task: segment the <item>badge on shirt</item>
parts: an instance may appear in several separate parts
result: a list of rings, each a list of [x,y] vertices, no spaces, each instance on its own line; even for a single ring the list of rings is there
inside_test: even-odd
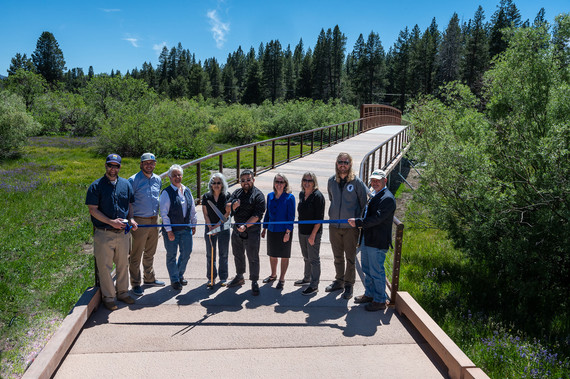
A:
[[[346,187],[348,192],[352,192],[354,189],[354,185],[352,184],[348,184],[350,185],[346,185],[348,186]]]

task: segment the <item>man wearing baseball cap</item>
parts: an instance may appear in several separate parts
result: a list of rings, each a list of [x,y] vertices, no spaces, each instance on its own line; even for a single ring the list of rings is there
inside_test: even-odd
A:
[[[156,159],[154,154],[150,153],[145,153],[141,155],[140,167],[140,171],[128,179],[133,188],[135,200],[133,204],[133,211],[134,219],[139,225],[150,224],[157,224],[159,211],[159,201],[161,186],[161,180],[159,176],[153,173],[156,166]],[[156,252],[158,237],[158,228],[154,227],[147,227],[138,229],[132,233],[132,247],[129,259],[129,266],[130,280],[133,294],[140,296],[144,293],[141,284],[141,279],[144,280],[144,286],[164,286],[165,282],[156,279],[153,266],[154,256]],[[143,279],[140,271],[141,259],[143,267]]]
[[[386,294],[385,290],[386,284],[384,265],[386,254],[392,243],[392,226],[396,203],[394,196],[386,186],[387,176],[383,170],[375,170],[370,177],[370,183],[373,190],[362,218],[349,218],[348,223],[353,227],[357,227],[362,229],[360,244],[361,248],[361,254],[362,268],[365,275],[365,294],[354,298],[355,303],[366,303],[365,309],[370,312],[386,309]]]
[[[94,228],[94,254],[98,271],[103,303],[108,310],[116,310],[117,306],[114,301],[116,296],[117,300],[133,305],[136,301],[128,295],[128,258],[130,247],[130,233],[125,234],[126,221],[130,222],[133,231],[137,229],[137,223],[132,217],[132,205],[134,198],[132,187],[127,180],[118,176],[121,165],[121,157],[117,154],[110,154],[106,160],[106,174],[93,182],[87,192],[86,201]],[[116,286],[111,275],[114,262],[116,269]]]

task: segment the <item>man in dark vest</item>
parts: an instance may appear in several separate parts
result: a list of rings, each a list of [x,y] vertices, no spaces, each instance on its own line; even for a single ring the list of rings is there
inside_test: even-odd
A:
[[[191,254],[193,242],[192,237],[196,230],[196,226],[189,226],[197,224],[197,218],[194,200],[190,190],[182,184],[183,170],[181,166],[175,164],[170,167],[168,174],[171,185],[163,190],[160,197],[160,212],[164,226],[162,231],[166,252],[166,265],[169,273],[171,284],[173,289],[180,291],[187,282],[184,278],[184,274]],[[178,260],[176,258],[178,248],[180,252]],[[170,224],[179,224],[179,226],[170,226]]]

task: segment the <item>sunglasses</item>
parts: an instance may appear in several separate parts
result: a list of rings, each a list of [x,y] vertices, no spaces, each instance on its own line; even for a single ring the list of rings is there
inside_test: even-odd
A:
[[[110,164],[106,164],[107,167],[110,168],[116,169],[120,169],[120,165]]]
[[[221,182],[212,182],[212,185],[220,185],[223,183]]]
[[[349,165],[350,163],[349,161],[339,160],[338,159],[337,164],[342,165]]]
[[[283,184],[286,182],[284,181],[275,180],[274,183],[277,184]]]
[[[253,180],[250,178],[248,179],[242,179],[239,181],[243,183],[246,182],[250,182]]]
[[[315,180],[311,179],[307,179],[303,178],[302,181],[305,182],[312,182]]]

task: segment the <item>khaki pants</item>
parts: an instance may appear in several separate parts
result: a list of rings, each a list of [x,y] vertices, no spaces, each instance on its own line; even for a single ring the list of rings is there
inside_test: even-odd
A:
[[[331,248],[333,252],[335,269],[335,280],[345,285],[354,285],[355,281],[355,263],[359,233],[359,228],[338,228],[330,226],[329,229],[329,239],[331,244]],[[346,267],[345,264],[345,257],[346,259]]]
[[[153,266],[154,256],[156,252],[159,233],[158,232],[158,227],[143,227],[131,232],[132,236],[132,246],[129,258],[129,268],[131,287],[141,285],[141,273],[140,266],[142,261],[144,276],[144,282],[153,282],[156,280]],[[135,217],[134,218],[138,225],[157,224],[158,217],[147,218]]]
[[[117,298],[128,296],[128,257],[130,245],[130,234],[125,234],[124,231],[115,232],[111,230],[95,229],[94,236],[94,255],[96,259],[103,301],[113,301],[116,294]],[[116,269],[116,287],[111,276],[111,275],[114,262]]]

